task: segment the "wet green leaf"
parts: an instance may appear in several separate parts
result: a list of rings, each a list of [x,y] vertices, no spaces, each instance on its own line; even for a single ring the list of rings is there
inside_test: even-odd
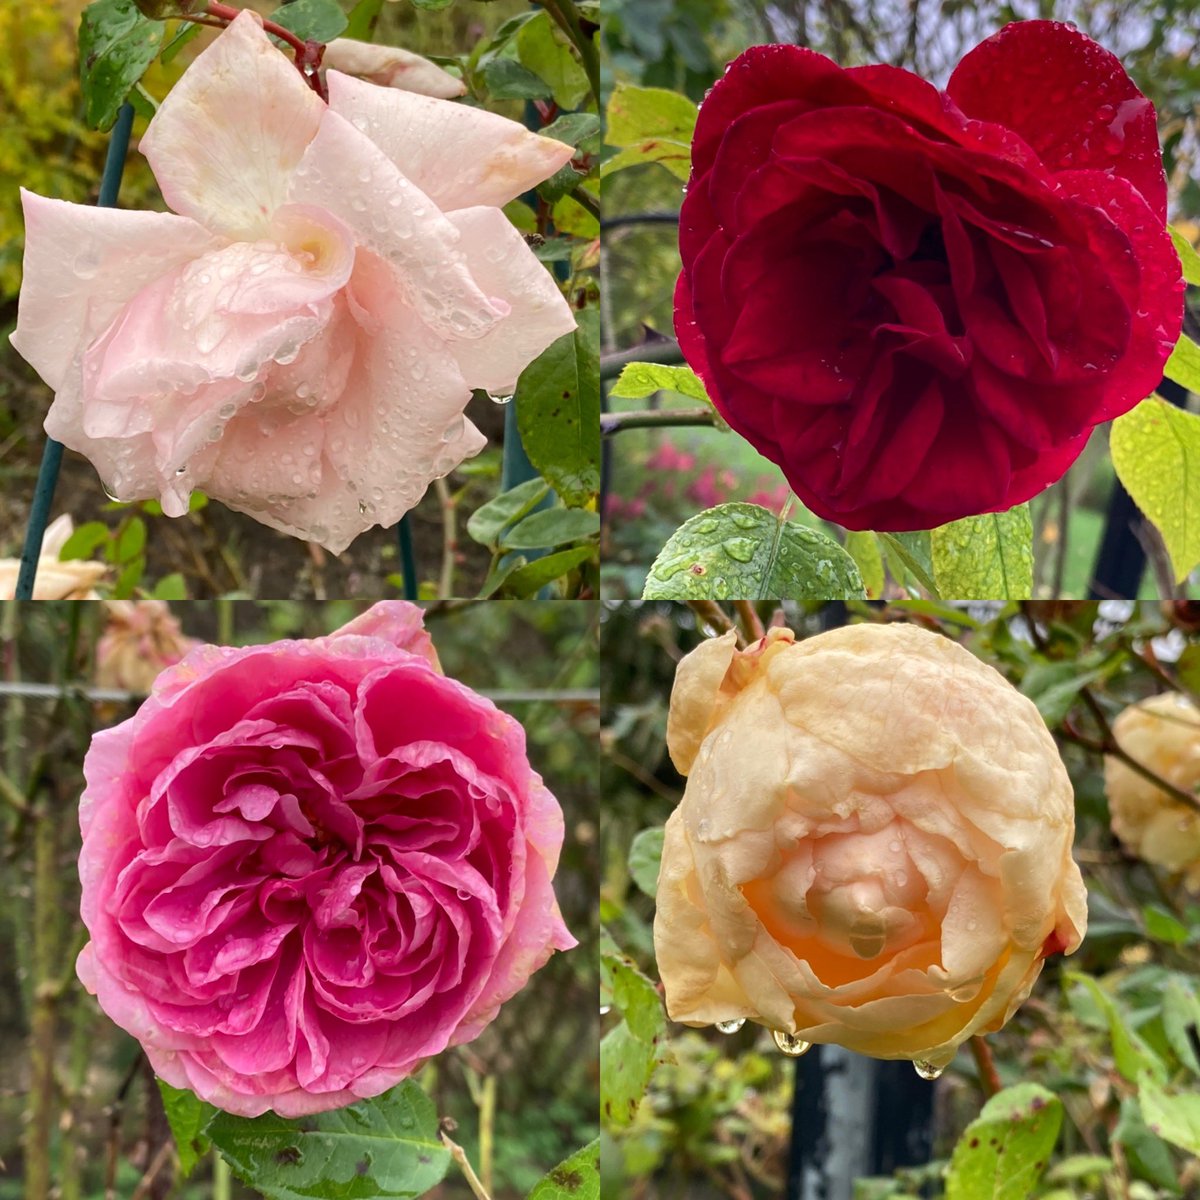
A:
[[[193,1092],[183,1089],[177,1089],[158,1078],[157,1083],[162,1096],[165,1112],[175,1140],[179,1161],[181,1176],[186,1179],[199,1161],[209,1150],[210,1142],[204,1131],[205,1126],[218,1110],[211,1105],[202,1101]]]
[[[121,105],[160,51],[166,27],[164,22],[147,18],[131,0],[97,0],[83,10],[79,35],[80,78],[87,123],[97,129],[106,130],[112,126]]]
[[[620,398],[639,399],[648,397],[663,389],[706,403],[710,402],[704,385],[690,367],[634,362],[625,365],[619,377],[610,389],[610,395]]]
[[[598,1138],[581,1149],[558,1165],[537,1183],[529,1195],[528,1200],[600,1200],[599,1150],[600,1144]]]
[[[781,521],[777,515],[759,506],[737,502],[724,504],[695,515],[678,528],[660,552],[650,570],[643,594],[644,599],[755,599],[862,598],[866,595],[858,569],[847,552],[827,535],[799,525]]]
[[[450,1153],[439,1140],[437,1115],[432,1101],[411,1079],[379,1097],[296,1120],[287,1120],[271,1113],[250,1120],[220,1111],[205,1131],[239,1177],[271,1200],[401,1200],[421,1196],[443,1179],[450,1162]]]
[[[631,1122],[644,1094],[655,1066],[660,1060],[666,1025],[662,1002],[652,982],[636,968],[632,961],[622,955],[603,955],[604,965],[612,984],[612,1005],[622,1016],[621,1021],[603,1037],[600,1048],[601,1070],[602,1123],[608,1127],[625,1127]]]
[[[533,74],[549,84],[553,98],[561,109],[568,110],[578,108],[590,94],[588,79],[573,49],[545,11],[541,11],[521,26],[514,40],[518,61]]]
[[[1143,513],[1158,527],[1170,555],[1177,583],[1184,581],[1200,559],[1200,416],[1182,410],[1154,395],[1112,423],[1110,446],[1113,464],[1120,480]]]
[[[958,599],[1028,599],[1032,597],[1033,577],[1032,523],[1028,504],[1022,504],[1007,511],[970,517],[944,525],[930,531],[931,560],[940,596]]]
[[[269,15],[269,19],[306,41],[327,42],[339,37],[347,28],[348,19],[336,0],[293,0],[293,2],[282,6]]]

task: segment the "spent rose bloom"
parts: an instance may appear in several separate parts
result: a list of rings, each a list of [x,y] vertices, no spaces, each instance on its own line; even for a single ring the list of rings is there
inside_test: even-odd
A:
[[[251,1116],[270,1109],[287,1118],[338,1107],[387,1090],[434,1054],[475,1037],[554,951],[575,945],[560,916],[551,885],[563,837],[562,810],[527,761],[523,729],[483,697],[441,674],[416,606],[385,601],[329,637],[237,648],[202,646],[162,674],[134,718],[96,735],[86,757],[81,819],[82,917],[92,939],[79,956],[78,975],[109,1016],[141,1042],[158,1076],[230,1112]]]
[[[72,517],[63,513],[46,528],[38,564],[33,595],[34,600],[91,600],[99,598],[92,588],[109,572],[105,563],[89,560],[59,560],[60,552],[74,531]],[[20,570],[20,559],[0,559],[0,599],[14,599]]]
[[[200,642],[183,634],[179,623],[166,602],[157,600],[116,600],[104,603],[106,626],[96,645],[95,681],[101,687],[121,689],[136,693],[148,692],[161,671],[177,662]]]
[[[1080,453],[1094,425],[1127,412],[1154,390],[1182,326],[1182,268],[1165,229],[1166,186],[1153,109],[1112,54],[1064,23],[1032,21],[1011,24],[966,55],[942,92],[909,72],[883,64],[843,69],[814,51],[786,44],[751,48],[731,65],[700,108],[692,150],[692,177],[681,212],[676,327],[682,348],[726,421],[782,469],[799,497],[814,513],[853,529],[913,530],[1022,503],[1059,478]]]
[[[671,1018],[694,1026],[747,1019],[812,1043],[835,1043],[878,1058],[909,1058],[942,1067],[970,1035],[1000,1029],[1028,994],[1048,952],[1077,948],[1086,927],[1085,890],[1071,854],[1074,794],[1052,739],[1032,702],[957,643],[912,625],[852,625],[797,643],[789,630],[775,629],[745,652],[736,651],[733,633],[703,644],[679,663],[666,733],[672,760],[688,780],[682,801],[667,822],[654,929],[656,955]]]
[[[364,42],[340,37],[326,44],[322,62],[323,68],[336,70],[377,84],[444,99],[451,99],[463,95],[467,90],[464,82],[424,57],[396,46]]]
[[[510,392],[521,370],[545,347],[575,326],[568,304],[500,207],[568,162],[573,149],[489,112],[328,72],[328,107],[245,10],[191,65],[162,104],[141,142],[171,213],[131,212],[76,205],[25,193],[26,243],[18,326],[11,340],[55,392],[46,431],[92,460],[110,493],[125,501],[157,496],[167,514],[181,516],[195,487],[273,527],[320,543],[336,553],[372,524],[392,524],[418,501],[431,481],[481,449],[485,439],[463,415],[473,388]]]
[[[1175,799],[1115,757],[1105,757],[1105,782],[1113,831],[1131,854],[1181,875],[1188,890],[1200,893],[1200,811]],[[1195,796],[1200,788],[1200,710],[1192,700],[1175,692],[1146,699],[1124,709],[1113,723],[1113,734],[1122,751],[1169,783]]]

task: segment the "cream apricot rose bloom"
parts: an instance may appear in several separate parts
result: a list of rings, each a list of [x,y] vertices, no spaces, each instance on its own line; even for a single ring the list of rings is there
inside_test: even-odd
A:
[[[910,625],[854,625],[797,643],[789,630],[775,629],[744,653],[736,650],[733,633],[704,643],[680,662],[666,731],[672,760],[688,780],[683,800],[667,822],[654,932],[657,959],[671,1018],[694,1026],[748,1019],[807,1042],[834,1043],[877,1058],[921,1060],[936,1070],[972,1035],[1000,1029],[1030,992],[1047,953],[1077,948],[1086,929],[1086,892],[1071,853],[1074,828],[1072,788],[1053,741],[1034,705],[997,673],[953,641]]]
[[[1183,876],[1187,889],[1200,893],[1200,812],[1179,802],[1111,755],[1105,759],[1105,780],[1113,832],[1133,855]],[[1169,693],[1149,698],[1124,709],[1113,724],[1114,738],[1127,754],[1171,784],[1194,794],[1200,786],[1200,709],[1184,695]]]

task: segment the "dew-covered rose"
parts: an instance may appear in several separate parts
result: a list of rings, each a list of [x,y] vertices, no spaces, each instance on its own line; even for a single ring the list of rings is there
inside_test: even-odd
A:
[[[736,652],[733,633],[704,643],[679,664],[666,734],[672,759],[688,780],[682,801],[667,822],[654,930],[656,955],[671,1018],[694,1026],[747,1019],[814,1043],[835,1043],[875,1057],[920,1059],[940,1068],[968,1036],[1001,1028],[1028,994],[1048,953],[1078,947],[1086,925],[1085,891],[1071,852],[1074,822],[1072,789],[1054,743],[1034,705],[992,669],[950,639],[907,625],[854,625],[796,643],[792,632],[777,628],[745,652]]]
[[[1047,20],[1012,23],[967,54],[941,91],[907,71],[881,64],[844,69],[813,51],[792,45],[755,46],[733,62],[705,100],[696,123],[691,180],[681,214],[676,326],[682,348],[727,422],[782,469],[801,500],[818,514],[852,529],[921,530],[972,514],[1009,509],[1053,483],[1079,455],[1094,425],[1129,411],[1155,388],[1182,325],[1181,266],[1165,229],[1166,186],[1153,109],[1113,55],[1072,27]]]
[[[235,648],[202,646],[164,673],[134,718],[95,736],[85,762],[86,789],[81,804],[82,917],[92,939],[79,956],[78,975],[109,1016],[141,1042],[158,1076],[232,1113],[296,1116],[344,1105],[388,1090],[432,1055],[475,1037],[553,952],[575,944],[560,916],[551,885],[563,837],[563,813],[527,760],[523,729],[483,697],[441,674],[416,606],[383,602],[330,637]]]
[[[1200,892],[1200,810],[1172,797],[1117,758],[1105,756],[1105,782],[1113,831],[1133,855],[1181,875],[1190,891]],[[1120,748],[1163,780],[1193,795],[1200,795],[1200,710],[1190,698],[1177,693],[1164,693],[1125,708],[1113,723],[1113,734]]]
[[[125,501],[157,496],[169,516],[184,514],[194,487],[271,526],[340,551],[365,528],[394,523],[419,500],[431,482],[480,450],[485,439],[463,414],[474,388],[510,393],[520,372],[542,349],[575,326],[568,304],[500,207],[568,162],[574,150],[482,109],[376,85],[330,70],[327,107],[247,11],[191,64],[153,118],[140,144],[173,213],[131,212],[71,204],[25,193],[26,248],[15,346],[55,392],[46,432],[92,459],[109,493]]]

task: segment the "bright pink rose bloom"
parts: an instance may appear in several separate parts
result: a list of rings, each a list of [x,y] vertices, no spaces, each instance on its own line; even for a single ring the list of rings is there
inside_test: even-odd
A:
[[[463,414],[473,388],[510,393],[522,368],[576,323],[556,284],[499,207],[564,166],[574,150],[485,110],[375,85],[330,70],[328,107],[268,39],[254,14],[243,12],[191,66],[163,103],[140,143],[173,213],[129,212],[70,204],[25,193],[26,243],[18,327],[11,341],[56,393],[46,432],[92,459],[110,494],[127,501],[156,496],[169,516],[185,513],[194,487],[271,526],[341,551],[365,528],[394,523],[419,500],[431,482],[483,448],[484,438]]]
[[[202,646],[165,672],[135,717],[95,736],[84,765],[87,786],[81,804],[82,915],[92,939],[79,956],[78,975],[109,1016],[141,1042],[158,1076],[228,1111],[252,1117],[270,1109],[287,1118],[334,1108],[384,1092],[441,1050],[474,1039],[553,952],[576,944],[561,919],[551,885],[563,837],[562,810],[527,761],[523,728],[478,694],[441,674],[416,606],[386,601],[327,638],[236,648]]]
[[[783,45],[753,47],[732,63],[707,96],[696,123],[690,184],[682,207],[675,325],[683,351],[728,424],[780,467],[797,495],[814,513],[851,529],[917,530],[1026,502],[1064,474],[1098,424],[1126,413],[1153,391],[1182,328],[1183,288],[1180,263],[1166,230],[1166,187],[1154,110],[1113,55],[1067,24],[1030,20],[1009,25],[964,56],[943,90],[888,64],[843,68],[806,48]]]

